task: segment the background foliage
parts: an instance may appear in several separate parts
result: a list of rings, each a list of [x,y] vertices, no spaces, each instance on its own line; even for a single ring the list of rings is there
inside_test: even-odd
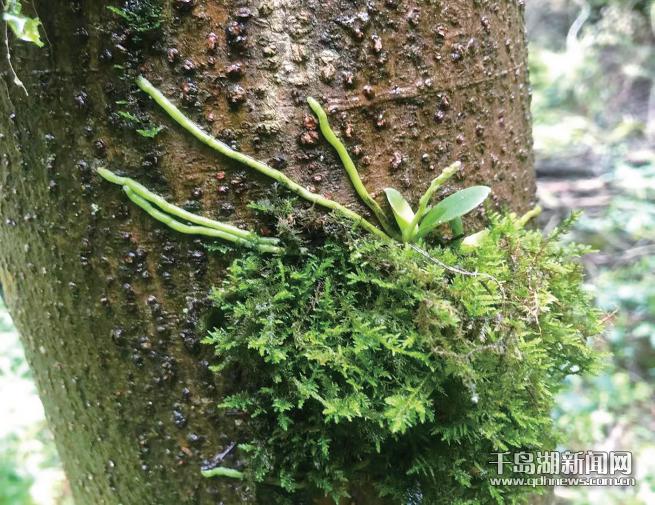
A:
[[[560,504],[634,505],[655,503],[655,425],[653,413],[653,382],[655,378],[655,286],[652,281],[655,258],[655,1],[625,0],[565,1],[550,0],[543,2],[528,2],[528,28],[531,39],[530,64],[534,98],[535,141],[540,199],[547,210],[543,223],[547,228],[571,207],[585,210],[575,229],[575,239],[592,245],[599,251],[586,259],[589,286],[602,309],[613,314],[613,324],[606,336],[606,346],[613,356],[605,371],[592,380],[572,379],[554,414],[567,436],[567,449],[632,450],[636,464],[636,488],[563,488],[555,490]]]
[[[655,418],[653,410],[655,371],[655,285],[652,281],[655,261],[655,0],[527,0],[531,74],[534,96],[535,141],[540,198],[547,211],[542,224],[550,229],[570,208],[583,208],[586,214],[576,227],[576,240],[591,244],[600,251],[586,261],[590,287],[602,309],[615,313],[613,327],[607,336],[606,347],[614,356],[605,371],[592,381],[571,380],[554,415],[567,436],[566,449],[632,450],[635,454],[638,487],[626,489],[563,488],[555,490],[559,504],[637,505],[655,503]],[[0,304],[0,399],[4,408],[0,421],[0,505],[69,505],[65,482],[15,333],[3,308]]]

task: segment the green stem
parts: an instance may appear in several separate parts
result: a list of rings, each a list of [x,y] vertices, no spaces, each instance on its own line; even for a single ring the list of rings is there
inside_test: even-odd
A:
[[[464,233],[464,229],[462,217],[457,217],[449,222],[450,229],[453,235],[453,244],[455,247],[459,247],[462,241]]]
[[[396,235],[395,229],[385,212],[368,192],[359,175],[358,171],[345,146],[331,128],[327,114],[318,102],[313,97],[308,97],[307,101],[310,107],[319,120],[319,125],[322,133],[326,139],[336,151],[357,193],[361,199],[372,211],[386,232],[392,236]]]
[[[313,203],[335,211],[374,234],[387,240],[392,240],[388,235],[358,214],[338,203],[315,193],[309,191],[289,178],[281,172],[247,155],[236,151],[217,139],[206,133],[197,125],[187,117],[144,77],[140,76],[137,80],[137,85],[168,113],[171,118],[195,137],[206,145],[229,158],[239,162],[273,179],[294,193]]]
[[[169,203],[165,199],[149,190],[144,186],[132,179],[119,176],[105,168],[98,168],[97,171],[105,180],[123,186],[127,186],[135,193],[146,200],[153,203],[168,213],[190,222],[206,227],[215,229],[248,240],[257,240],[274,244],[278,243],[279,239],[260,237],[254,233],[240,228],[191,213],[179,207]]]
[[[434,179],[429,187],[419,201],[419,205],[416,213],[408,230],[415,230],[417,226],[428,210],[428,206],[431,199],[435,192],[453,176],[461,167],[461,162],[457,161],[442,171],[440,175]]]
[[[218,467],[208,470],[202,470],[201,472],[202,476],[207,478],[216,477],[223,477],[235,479],[239,480],[243,480],[245,476],[244,473],[237,470],[225,467]]]
[[[461,217],[458,217],[449,222],[449,224],[452,232],[455,237],[459,237],[459,236],[463,235],[464,232],[463,221]]]
[[[130,200],[140,207],[153,218],[180,233],[191,235],[201,235],[214,238],[219,238],[240,245],[256,249],[264,253],[268,253],[279,254],[283,253],[283,249],[279,247],[258,242],[259,241],[245,239],[216,229],[202,226],[192,226],[184,224],[176,220],[170,215],[163,212],[153,206],[145,199],[140,196],[128,185],[124,185],[123,189]]]

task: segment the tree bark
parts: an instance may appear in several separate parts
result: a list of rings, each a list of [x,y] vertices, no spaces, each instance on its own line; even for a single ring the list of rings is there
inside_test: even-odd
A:
[[[293,179],[356,209],[359,202],[332,149],[316,132],[305,98],[312,95],[328,107],[333,125],[356,158],[367,187],[378,196],[386,185],[399,188],[414,204],[438,170],[458,159],[465,165],[461,176],[447,190],[471,184],[490,184],[496,204],[523,211],[533,204],[534,186],[522,1],[286,0],[164,1],[160,31],[128,26],[99,0],[42,0],[34,2],[49,40],[45,49],[12,43],[13,62],[31,95],[26,98],[5,70],[0,85],[0,284],[23,341],[77,504],[117,505],[226,504],[255,503],[250,491],[234,481],[202,478],[200,465],[226,450],[248,428],[240,420],[224,416],[215,408],[228,377],[218,379],[208,369],[212,351],[199,343],[209,325],[207,292],[239,249],[224,255],[208,254],[202,241],[171,232],[128,203],[120,188],[104,183],[93,171],[101,165],[135,178],[172,201],[209,216],[260,229],[245,203],[271,194],[274,185],[258,175],[219,156],[195,141],[135,90],[132,79],[141,72],[209,131],[241,150],[285,170]],[[154,139],[144,139],[118,114],[120,109],[148,117],[167,128]],[[365,492],[356,503],[379,503]],[[224,464],[238,465],[231,451]],[[132,0],[131,7],[150,3]]]

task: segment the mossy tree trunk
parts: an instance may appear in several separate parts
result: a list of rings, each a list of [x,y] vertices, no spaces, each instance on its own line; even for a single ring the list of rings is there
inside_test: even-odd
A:
[[[462,175],[451,187],[480,183],[492,186],[495,202],[524,211],[534,198],[528,89],[522,1],[286,0],[186,0],[110,2],[103,0],[35,0],[49,42],[45,50],[12,43],[14,64],[30,93],[28,98],[12,82],[5,64],[0,94],[0,282],[18,328],[78,504],[234,504],[251,502],[250,491],[231,481],[202,479],[199,466],[228,449],[247,427],[240,419],[221,416],[215,407],[224,384],[208,371],[212,353],[199,344],[206,327],[207,291],[238,251],[223,256],[206,253],[203,241],[171,233],[128,203],[120,189],[97,178],[93,169],[101,165],[130,176],[189,209],[258,229],[245,204],[276,189],[266,180],[200,146],[136,91],[132,78],[142,72],[195,119],[220,138],[286,172],[301,183],[353,207],[358,201],[333,152],[317,132],[304,98],[310,94],[328,105],[334,126],[355,155],[367,187],[376,194],[391,184],[416,201],[437,170],[458,159],[464,163]],[[167,128],[152,140],[137,135],[135,125],[119,110]],[[129,8],[128,21],[111,12],[106,5]],[[371,494],[360,490],[357,504],[379,503]],[[238,464],[229,453],[225,464]]]

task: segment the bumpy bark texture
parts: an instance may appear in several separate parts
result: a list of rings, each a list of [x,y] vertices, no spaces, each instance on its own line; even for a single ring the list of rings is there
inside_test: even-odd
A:
[[[281,168],[298,181],[341,202],[358,207],[357,198],[333,152],[317,132],[304,97],[315,96],[331,111],[331,121],[355,156],[367,187],[376,194],[393,184],[415,202],[437,170],[458,159],[464,163],[463,175],[447,189],[477,183],[492,185],[495,202],[526,210],[534,196],[525,44],[521,0],[436,1],[374,0],[170,0],[162,4],[161,29],[127,23],[106,8],[109,2],[96,0],[41,0],[34,3],[43,20],[49,43],[45,50],[13,43],[14,62],[31,95],[26,98],[4,71],[0,89],[0,283],[23,340],[78,505],[252,504],[249,491],[231,480],[204,480],[198,472],[203,461],[217,459],[248,428],[243,419],[223,416],[215,409],[224,383],[208,370],[212,352],[199,343],[208,324],[206,295],[236,251],[223,256],[207,254],[202,241],[172,233],[129,204],[119,188],[105,183],[93,171],[101,165],[135,178],[187,209],[259,229],[245,203],[273,192],[270,182],[200,146],[134,89],[133,77],[142,72],[205,128],[241,150]],[[134,126],[117,114],[122,109],[167,127],[154,141],[136,135]],[[156,1],[129,0],[127,7],[146,15]],[[223,464],[238,466],[232,452]],[[362,496],[355,499],[358,504],[378,501]]]

